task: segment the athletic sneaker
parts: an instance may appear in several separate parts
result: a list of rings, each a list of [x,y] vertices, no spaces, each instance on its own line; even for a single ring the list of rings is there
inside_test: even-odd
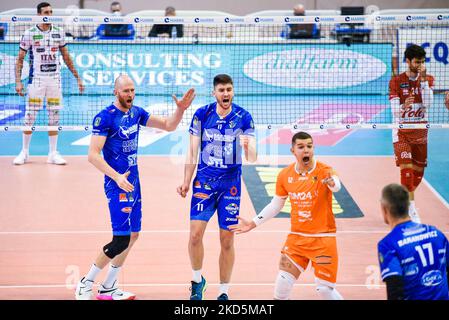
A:
[[[22,150],[17,157],[13,160],[13,164],[16,165],[22,165],[26,163],[28,159],[29,156],[28,153]]]
[[[102,283],[98,291],[98,294],[96,298],[99,300],[134,300],[136,297],[136,295],[132,293],[120,290],[117,284],[117,280],[116,280],[111,288],[105,288]]]
[[[60,152],[54,151],[56,152],[49,153],[48,157],[47,162],[48,163],[59,165],[65,165],[67,162],[62,157],[59,153]]]
[[[217,300],[229,300],[229,298],[227,294],[225,293],[223,293],[217,297]]]
[[[190,300],[203,300],[203,295],[206,290],[207,286],[207,284],[206,280],[202,275],[201,282],[197,283],[198,282],[191,281],[191,293]]]
[[[75,295],[76,300],[91,300],[93,295],[92,289],[93,283],[93,281],[89,280],[87,280],[84,276],[78,283],[76,288]]]

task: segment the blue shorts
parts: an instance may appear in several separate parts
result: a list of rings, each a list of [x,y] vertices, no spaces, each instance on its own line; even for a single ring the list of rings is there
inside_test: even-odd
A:
[[[232,178],[213,180],[195,177],[192,187],[193,196],[192,194],[190,217],[191,220],[200,220],[208,222],[215,212],[217,211],[219,227],[222,229],[227,230],[229,225],[233,225],[238,223],[237,216],[239,216],[241,188],[241,177],[239,176]]]
[[[127,193],[121,189],[117,188],[110,189],[105,192],[108,200],[113,234],[118,236],[129,235],[133,232],[139,232],[141,229],[141,220],[142,216],[140,183],[138,181],[134,186],[134,191]]]

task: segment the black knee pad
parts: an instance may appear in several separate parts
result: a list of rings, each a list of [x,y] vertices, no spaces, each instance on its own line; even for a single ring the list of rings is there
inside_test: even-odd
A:
[[[113,237],[112,241],[103,247],[103,251],[108,258],[112,259],[127,249],[130,242],[130,235],[125,235],[127,236],[113,236]]]

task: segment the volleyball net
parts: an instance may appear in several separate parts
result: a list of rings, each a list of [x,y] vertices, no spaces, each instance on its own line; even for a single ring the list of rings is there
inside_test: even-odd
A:
[[[209,17],[89,16],[0,16],[0,27],[3,31],[0,43],[0,131],[29,130],[91,130],[94,115],[115,100],[113,93],[114,79],[121,74],[128,74],[135,82],[136,96],[134,103],[157,115],[171,115],[176,107],[171,95],[179,97],[191,87],[196,89],[196,100],[185,113],[181,126],[187,126],[197,108],[214,101],[212,94],[214,76],[223,72],[233,77],[235,96],[233,101],[250,111],[257,127],[330,128],[383,128],[410,127],[449,128],[449,113],[444,104],[444,92],[449,89],[449,15],[433,14],[432,15],[298,16],[283,17],[249,16]],[[428,123],[404,124],[393,120],[389,99],[389,82],[392,76],[408,70],[403,51],[413,43],[425,48],[427,73],[435,78],[433,103],[426,110]],[[26,31],[29,35],[30,48],[25,58],[21,74],[21,82],[29,91],[30,83],[48,85],[42,73],[60,64],[60,75],[56,74],[53,80],[59,83],[62,99],[58,126],[49,125],[47,110],[55,97],[39,98],[36,106],[36,96],[16,94],[16,67],[20,44]],[[52,24],[52,30],[60,29],[66,47],[86,90],[81,94],[76,80],[64,62],[58,46],[60,38],[37,31],[39,24]],[[24,124],[30,102],[39,110],[33,123]],[[405,83],[401,90],[407,90]]]

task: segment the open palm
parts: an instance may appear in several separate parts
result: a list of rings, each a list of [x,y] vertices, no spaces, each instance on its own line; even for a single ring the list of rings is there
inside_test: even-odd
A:
[[[185,110],[190,106],[195,97],[195,92],[194,88],[190,88],[183,96],[181,100],[178,100],[176,96],[174,94],[172,97],[176,104],[179,109]]]

